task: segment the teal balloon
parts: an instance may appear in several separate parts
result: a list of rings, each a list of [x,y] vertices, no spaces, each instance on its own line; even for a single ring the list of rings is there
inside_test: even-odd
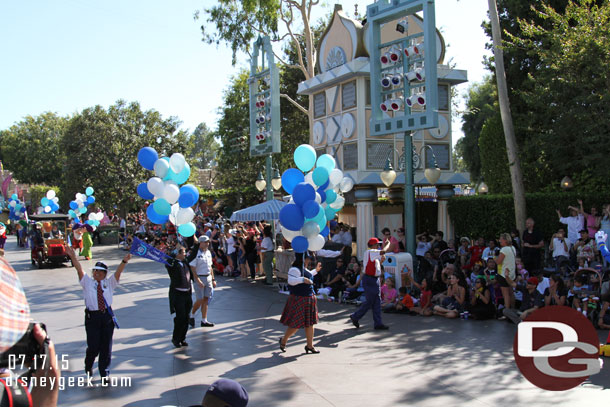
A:
[[[315,149],[311,146],[307,144],[303,144],[296,148],[293,155],[295,163],[300,170],[304,172],[310,171],[314,166],[316,162],[316,153]]]
[[[329,177],[329,172],[326,168],[322,167],[317,167],[313,172],[312,176],[314,183],[318,186],[320,186],[327,182]]]
[[[196,231],[196,229],[195,225],[191,222],[184,224],[178,226],[178,233],[181,235],[185,237],[189,237],[194,235]]]
[[[49,199],[45,197],[43,197],[40,202],[43,207],[48,205],[49,203]]]
[[[81,214],[85,214],[87,212],[87,208],[84,206],[80,208],[79,207],[79,211]]]
[[[190,167],[188,163],[185,163],[184,169],[178,174],[177,174],[173,176],[173,180],[179,185],[183,184],[187,181],[190,176],[191,172]]]
[[[171,206],[167,200],[162,198],[157,200],[153,203],[153,207],[156,213],[163,216],[168,215],[171,213]]]
[[[325,211],[320,211],[321,215],[322,216],[317,217],[316,220],[321,230],[325,228],[327,223],[327,219],[325,213]]]
[[[323,154],[318,158],[316,163],[316,167],[320,168],[318,167],[326,168],[329,173],[334,169],[335,169],[336,165],[335,159],[330,155],[328,154]]]
[[[337,194],[334,190],[330,189],[326,191],[325,190],[326,196],[326,203],[329,204],[333,203],[336,199],[337,198]]]
[[[330,220],[334,219],[336,212],[334,209],[329,206],[324,210],[325,212],[326,218]]]
[[[93,195],[94,191],[95,190],[91,187],[87,187],[85,191],[85,193],[88,197],[89,196]]]

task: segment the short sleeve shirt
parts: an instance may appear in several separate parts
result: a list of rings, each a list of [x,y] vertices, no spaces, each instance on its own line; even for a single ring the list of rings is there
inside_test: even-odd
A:
[[[203,251],[199,250],[195,259],[190,262],[190,267],[191,266],[196,268],[196,274],[200,276],[206,276],[210,274],[211,270],[212,263],[212,259],[211,252],[208,250]]]
[[[274,245],[271,238],[267,237],[265,237],[262,242],[261,245],[262,251],[265,252],[272,252],[274,249]]]
[[[104,298],[108,306],[112,306],[113,296],[113,290],[117,287],[118,283],[114,275],[111,276],[99,282],[88,275],[86,273],[80,281],[80,284],[83,289],[83,291],[86,308],[91,311],[98,311],[97,288],[99,284],[101,284]]]

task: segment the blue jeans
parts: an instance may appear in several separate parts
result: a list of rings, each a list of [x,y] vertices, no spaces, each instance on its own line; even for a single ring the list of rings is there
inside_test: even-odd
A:
[[[368,311],[370,307],[372,309],[375,328],[383,325],[381,318],[381,302],[379,281],[378,277],[375,277],[364,275],[362,283],[364,289],[365,301],[351,317],[358,322]]]

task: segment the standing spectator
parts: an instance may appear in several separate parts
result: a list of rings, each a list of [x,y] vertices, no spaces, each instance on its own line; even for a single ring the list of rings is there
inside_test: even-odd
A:
[[[443,239],[444,233],[441,231],[437,231],[434,236],[432,240],[431,245],[433,249],[439,248],[441,253],[442,252],[448,248],[448,244]]]
[[[405,228],[401,227],[396,230],[398,236],[397,238],[399,246],[399,251],[401,252],[405,252],[406,250],[406,243]]]
[[[601,218],[598,214],[596,206],[592,206],[589,213],[583,212],[584,218],[585,216],[586,227],[588,231],[590,237],[593,237],[600,227]]]
[[[567,242],[565,238],[565,232],[563,228],[560,228],[557,233],[552,236],[551,242],[549,248],[552,252],[552,256],[554,261],[555,267],[555,271],[559,272],[560,268],[567,262],[569,262],[569,251],[570,249]]]
[[[395,237],[391,235],[391,233],[390,229],[386,227],[382,230],[383,238],[383,246],[386,246],[386,243],[389,242],[389,247],[387,251],[388,252],[394,253],[398,253],[399,251],[399,246],[398,241]]]
[[[196,299],[191,312],[194,317],[197,310],[201,308],[202,319],[201,323],[201,327],[212,327],[215,325],[207,320],[208,305],[210,297],[212,297],[213,291],[216,286],[212,264],[212,258],[211,253],[208,249],[210,239],[205,235],[201,235],[198,240],[199,244],[199,249],[195,258],[189,263],[196,281],[200,280],[202,284],[197,283],[195,287]],[[194,320],[190,321],[192,327],[194,324]]]
[[[265,285],[273,285],[273,265],[274,251],[275,247],[272,238],[272,233],[271,226],[265,226],[263,230],[263,235],[264,237],[261,243],[261,254],[263,257],[262,262],[265,275]]]
[[[580,205],[580,209],[572,206],[568,206],[570,216],[566,217],[562,217],[561,213],[559,209],[556,210],[559,218],[559,222],[567,225],[568,229],[567,239],[571,246],[578,240],[579,236],[579,231],[584,228],[584,218],[583,211],[582,200],[577,200]]]
[[[511,287],[516,278],[516,266],[515,262],[516,254],[516,250],[512,245],[511,236],[507,233],[500,234],[500,243],[501,247],[500,254],[495,259],[498,269],[496,279],[501,288],[502,296],[505,300],[505,307],[514,308],[515,300],[513,292]]]
[[[231,273],[239,268],[237,264],[237,250],[236,245],[237,243],[235,239],[236,232],[235,229],[226,229],[226,242],[227,250],[226,252],[228,257],[230,269]]]
[[[521,239],[519,236],[519,232],[517,229],[513,229],[511,232],[512,245],[516,248],[517,256],[521,256],[522,251],[521,246]]]
[[[525,268],[533,275],[537,275],[541,269],[541,257],[544,246],[544,242],[542,234],[538,230],[534,228],[535,224],[533,218],[528,218],[525,223],[526,229],[523,233],[521,258],[522,258]]]
[[[350,229],[351,229],[349,225],[345,224],[342,226],[343,230],[342,243],[345,247],[343,252],[344,258],[344,263],[347,264],[350,259],[352,252],[352,246],[353,238]]]
[[[484,237],[479,237],[473,245],[469,249],[469,262],[462,269],[471,270],[474,266],[474,265],[482,261],[482,254],[485,248],[484,243]]]
[[[332,230],[332,236],[331,241],[335,243],[343,244],[343,231],[342,231],[340,226],[337,224]]]
[[[426,253],[427,252],[431,250],[431,245],[428,241],[428,236],[426,232],[423,233],[416,236],[417,244],[416,251],[416,255],[418,262],[422,262],[421,261],[424,257]],[[404,234],[403,232],[403,236],[404,238]],[[403,231],[404,233],[404,228]]]
[[[256,259],[258,255],[257,250],[257,243],[255,239],[255,235],[254,232],[248,232],[247,237],[245,240],[244,247],[247,263],[250,274],[250,278],[254,281],[256,277],[256,270],[255,266],[256,262]]]

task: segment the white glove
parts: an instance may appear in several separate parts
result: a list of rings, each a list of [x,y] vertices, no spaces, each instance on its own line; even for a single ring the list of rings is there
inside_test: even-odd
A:
[[[600,230],[595,235],[596,242],[598,245],[598,247],[601,243],[605,243],[607,239],[607,235],[604,231]]]

